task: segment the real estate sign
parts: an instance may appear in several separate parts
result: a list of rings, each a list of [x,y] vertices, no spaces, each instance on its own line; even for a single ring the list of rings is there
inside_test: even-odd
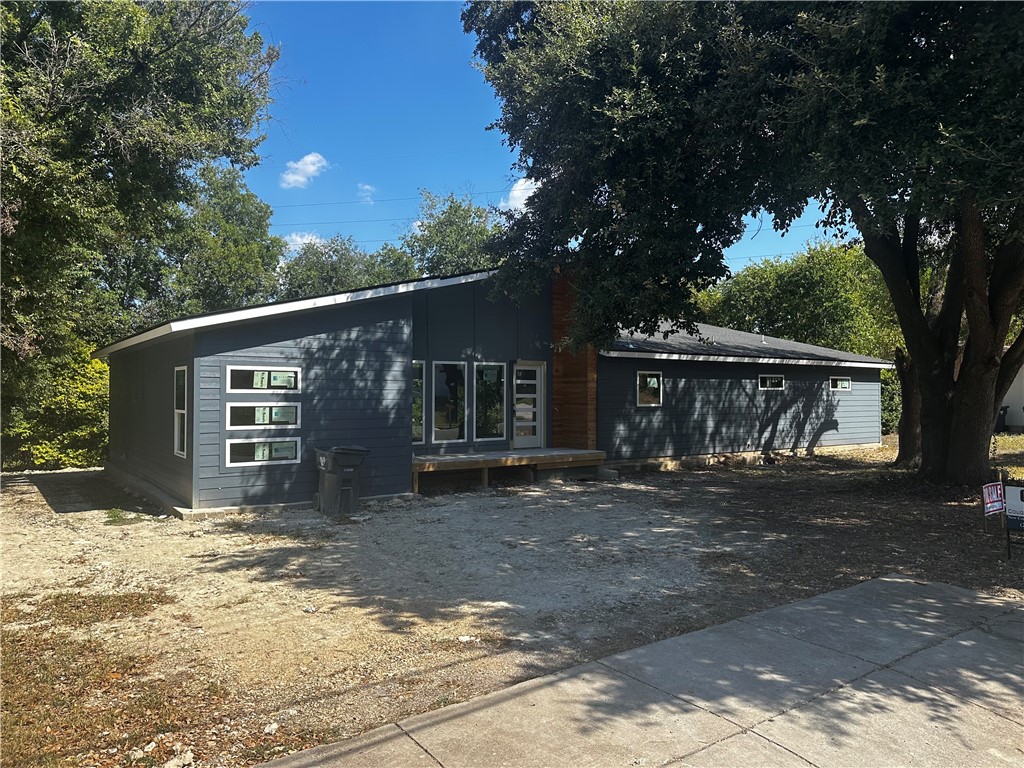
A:
[[[1004,492],[1004,485],[1000,482],[995,483],[990,483],[983,486],[983,496],[984,514],[987,516],[997,515],[1005,510],[1006,506]]]

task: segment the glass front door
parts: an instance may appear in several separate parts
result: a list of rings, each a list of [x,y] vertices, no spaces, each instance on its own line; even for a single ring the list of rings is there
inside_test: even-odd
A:
[[[536,364],[516,364],[514,375],[514,430],[513,447],[518,448],[536,448],[543,447],[543,366]]]

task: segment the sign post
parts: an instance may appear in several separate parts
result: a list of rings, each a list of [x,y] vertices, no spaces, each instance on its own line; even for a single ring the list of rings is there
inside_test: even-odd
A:
[[[983,486],[983,511],[984,529],[987,533],[988,518],[994,516],[999,516],[1006,511],[1005,493],[1003,484],[1001,478],[999,482],[990,483]]]
[[[1019,533],[1024,533],[1024,487],[1018,486],[1006,486],[1004,501],[1005,501],[1004,524],[1006,535],[1008,559],[1012,558],[1012,547],[1024,547],[1024,541],[1014,536]]]

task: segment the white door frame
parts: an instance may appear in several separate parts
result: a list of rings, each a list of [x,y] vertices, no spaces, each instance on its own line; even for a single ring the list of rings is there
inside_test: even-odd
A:
[[[517,360],[513,366],[512,387],[512,448],[545,448],[546,436],[546,363],[542,361]],[[536,430],[535,436],[525,437],[519,437],[516,433],[517,428],[516,409],[518,374],[519,369],[532,369],[537,371],[536,416],[535,424]]]

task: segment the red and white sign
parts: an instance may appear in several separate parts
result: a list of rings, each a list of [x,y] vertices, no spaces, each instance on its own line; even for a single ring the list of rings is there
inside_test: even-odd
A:
[[[1006,506],[1005,501],[1004,488],[1001,482],[983,485],[983,493],[984,515],[989,516],[996,515],[1005,511]]]

